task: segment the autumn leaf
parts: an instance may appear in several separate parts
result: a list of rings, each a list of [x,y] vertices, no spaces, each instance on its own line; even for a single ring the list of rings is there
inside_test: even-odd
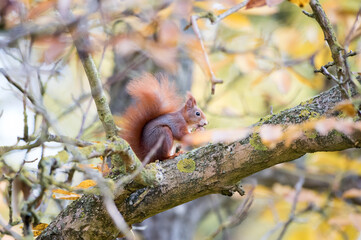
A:
[[[41,223],[39,224],[34,227],[33,226],[32,232],[33,230],[34,237],[35,237],[39,236],[44,229],[49,225],[45,223]]]
[[[359,230],[357,231],[361,231],[361,214],[353,213],[354,214],[350,214],[349,216],[351,223]]]
[[[190,57],[192,59],[199,65],[207,77],[211,77],[211,74],[202,50],[201,44],[199,40],[195,38],[189,37],[183,37],[182,40],[184,43],[186,47],[187,53]]]
[[[266,4],[266,0],[251,0],[251,2],[250,0],[246,6],[246,10],[247,9],[258,7],[265,6]]]
[[[195,146],[200,145],[211,142],[213,143],[224,142],[230,142],[246,138],[251,132],[251,129],[247,128],[241,128],[243,129],[223,130],[210,130],[194,132],[194,133],[186,135],[182,140],[183,143],[187,145],[193,145]]]
[[[283,134],[281,126],[273,125],[264,125],[262,126],[261,127],[259,133],[261,140],[263,144],[270,148],[274,148],[282,139]]]
[[[285,0],[251,0],[251,2],[250,0],[246,6],[246,10],[247,9],[258,7],[261,7],[266,5],[270,7],[277,5],[283,2]]]
[[[361,197],[361,190],[359,189],[353,188],[351,189],[350,189],[344,192],[342,196],[344,198],[356,198]]]
[[[53,193],[52,197],[56,199],[69,200],[75,200],[81,197],[82,195],[69,191],[61,189],[55,189],[51,191],[53,192]],[[71,188],[75,190],[80,189],[85,189],[96,186],[97,185],[95,181],[93,180],[89,180],[89,179],[83,181],[76,186]]]
[[[297,5],[302,8],[309,3],[310,0],[288,0],[288,1]]]
[[[310,79],[307,78],[302,75],[296,71],[291,67],[288,67],[287,69],[289,73],[291,73],[297,80],[303,84],[312,88],[317,88],[319,87],[315,85],[315,82]]]
[[[159,30],[157,34],[159,43],[163,45],[163,46],[172,47],[176,47],[178,43],[180,36],[179,30],[177,26],[174,22],[170,21],[164,21],[160,23]]]
[[[78,167],[82,169],[86,168],[97,169],[98,169],[96,165],[94,164],[78,164]],[[102,156],[99,158],[102,159]]]
[[[291,87],[291,75],[284,69],[280,69],[280,70],[273,72],[270,77],[276,84],[279,91],[283,94],[284,94],[288,93]]]
[[[91,180],[87,179],[89,180],[85,180],[78,184],[78,185],[72,188],[76,189],[86,189],[97,185],[97,183],[93,180]]]
[[[47,0],[39,3],[34,6],[31,7],[29,12],[28,13],[28,17],[27,15],[28,20],[31,20],[39,16],[53,7],[57,2],[58,1],[51,0]]]
[[[357,112],[354,106],[351,101],[347,100],[341,102],[335,106],[334,110],[339,111],[341,111],[345,114],[350,117],[352,117],[356,116]]]
[[[55,199],[70,200],[75,200],[81,197],[81,195],[68,191],[60,189],[54,189],[53,191],[52,189],[53,195],[51,196]]]

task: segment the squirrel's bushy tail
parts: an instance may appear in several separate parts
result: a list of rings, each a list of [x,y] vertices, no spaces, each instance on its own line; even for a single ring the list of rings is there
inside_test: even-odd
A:
[[[147,153],[143,151],[141,144],[142,131],[145,125],[150,121],[162,115],[176,111],[181,108],[182,99],[177,94],[174,84],[170,83],[166,77],[160,75],[160,83],[156,78],[156,77],[150,74],[145,74],[139,78],[133,80],[128,84],[127,89],[128,92],[135,101],[125,112],[123,116],[121,135],[121,137],[128,142],[140,160],[143,160]]]

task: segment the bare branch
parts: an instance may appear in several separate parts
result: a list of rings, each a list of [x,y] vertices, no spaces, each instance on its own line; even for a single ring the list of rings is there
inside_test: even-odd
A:
[[[360,18],[361,14],[361,6],[357,14],[354,22],[349,32],[346,37],[344,44],[344,47],[347,52],[347,50],[349,45],[352,39],[354,33],[357,27],[357,26],[359,23]]]
[[[337,78],[339,79],[343,78],[347,82],[345,70],[346,71],[344,62],[343,53],[343,49],[341,45],[339,43],[336,37],[336,35],[329,20],[326,15],[323,9],[318,0],[311,0],[310,5],[312,9],[316,20],[319,24],[322,29],[323,32],[326,40],[331,51],[332,57],[335,63],[337,70],[336,69],[337,74]]]
[[[3,229],[4,230],[0,229],[0,231],[3,231],[4,233],[8,233],[17,240],[22,240],[23,238],[23,237],[19,235],[19,234],[12,230],[11,231],[11,226],[7,225],[5,221],[2,217],[0,214],[0,225]]]
[[[231,228],[236,226],[242,223],[248,214],[248,212],[253,202],[253,192],[255,187],[254,185],[248,193],[247,192],[247,197],[243,201],[236,210],[234,215],[230,216],[225,222],[220,225],[216,231],[207,238],[208,239],[210,240],[215,238],[218,234],[228,228]]]
[[[278,240],[281,240],[286,232],[290,224],[294,221],[296,208],[298,201],[299,196],[302,189],[303,184],[304,184],[305,179],[302,175],[299,180],[295,186],[295,194],[292,205],[290,215],[288,219],[284,224],[283,228],[278,238]]]
[[[217,16],[215,21],[211,22],[214,24],[216,24],[225,18],[234,13],[238,11],[242,8],[246,6],[250,0],[246,0],[242,2],[229,9],[223,13]]]
[[[347,57],[355,56],[359,53],[357,52],[349,51],[351,52],[349,52],[343,56],[345,57],[343,58],[349,58]],[[322,66],[327,69],[328,68],[335,65],[335,62],[330,62],[325,65]],[[323,70],[321,69],[318,69],[314,70],[315,73],[320,72]]]
[[[217,79],[214,74],[212,68],[210,64],[209,58],[204,45],[200,31],[198,27],[197,21],[199,18],[199,17],[194,15],[192,16],[191,17],[191,21],[193,30],[195,33],[201,45],[202,50],[204,58],[208,68],[208,70],[211,76],[211,85],[212,85],[211,89],[211,93],[214,94],[215,92],[215,85],[223,83],[223,80]]]

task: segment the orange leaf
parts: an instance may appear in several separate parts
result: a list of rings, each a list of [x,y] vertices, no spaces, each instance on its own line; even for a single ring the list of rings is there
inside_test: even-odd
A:
[[[85,180],[81,182],[81,183],[74,187],[74,189],[86,189],[97,185],[97,183],[93,180],[87,179],[89,180]]]
[[[74,194],[67,196],[62,196],[64,197],[60,196],[56,196],[54,193],[52,196],[54,199],[69,200],[76,200],[80,198],[82,196],[78,194]]]
[[[56,1],[52,0],[47,0],[49,1],[45,1],[41,2],[34,6],[30,8],[30,10],[27,17],[29,21],[30,20],[33,19],[39,16],[43,13],[50,9],[51,8],[55,5]]]
[[[110,173],[110,169],[108,165],[106,163],[104,164],[98,164],[97,166],[97,170],[102,173],[103,173],[103,176],[105,176],[109,174]]]
[[[351,188],[353,189],[350,189],[344,192],[342,196],[344,198],[354,198],[361,197],[361,189]]]
[[[343,101],[336,105],[334,109],[337,110],[341,111],[347,115],[347,116],[354,117],[356,114],[357,113],[353,104],[348,100],[344,101]]]
[[[81,197],[81,195],[80,194],[72,193],[72,192],[60,189],[55,189],[51,191],[54,193],[56,193],[51,196],[55,199],[70,200],[75,200]],[[64,196],[61,195],[66,195]]]
[[[67,195],[69,195],[74,194],[72,192],[61,189],[53,189],[52,192],[55,193]]]
[[[83,169],[86,168],[96,169],[97,171],[98,167],[94,164],[79,164],[78,167]],[[102,159],[102,155],[100,158]]]

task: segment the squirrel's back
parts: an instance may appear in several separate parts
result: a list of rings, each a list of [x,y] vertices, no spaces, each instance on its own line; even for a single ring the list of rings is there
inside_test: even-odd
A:
[[[128,84],[127,89],[128,92],[135,101],[125,112],[123,116],[121,135],[130,145],[138,157],[142,160],[147,154],[142,147],[141,144],[142,131],[145,125],[152,120],[162,115],[176,111],[181,108],[182,100],[177,94],[174,84],[170,83],[167,78],[161,75],[159,82],[156,77],[150,74],[145,74],[139,78],[133,80]]]

